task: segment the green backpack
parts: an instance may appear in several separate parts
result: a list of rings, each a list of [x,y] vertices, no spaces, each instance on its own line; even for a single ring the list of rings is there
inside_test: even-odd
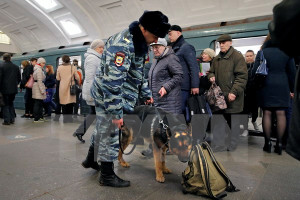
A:
[[[219,199],[227,196],[225,191],[230,192],[235,192],[239,191],[232,183],[227,175],[226,175],[224,167],[217,161],[208,143],[203,141],[202,143],[194,146],[191,152],[190,156],[190,160],[187,167],[182,175],[183,178],[182,183],[183,189],[183,193],[190,193],[195,194],[201,196],[207,196],[213,199]]]

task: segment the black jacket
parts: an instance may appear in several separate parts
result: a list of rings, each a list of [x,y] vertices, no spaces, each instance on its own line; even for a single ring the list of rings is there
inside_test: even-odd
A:
[[[54,88],[54,87],[56,83],[56,79],[54,74],[49,74],[51,75],[46,74],[46,78],[44,83],[47,88]]]
[[[247,63],[248,75],[248,79],[246,87],[246,90],[251,90],[255,89],[254,78],[255,78],[255,74],[256,70],[254,66],[255,62],[251,63]]]
[[[32,76],[33,72],[33,66],[31,65],[29,65],[23,69],[22,78],[20,85],[21,90],[22,89],[25,89],[25,86],[30,77],[31,74]]]
[[[1,64],[0,65],[0,92],[3,94],[17,94],[18,92],[18,84],[19,84],[21,80],[21,76],[20,71],[18,66],[14,64],[10,61],[6,61]]]
[[[183,80],[181,86],[181,90],[189,90],[192,88],[198,88],[199,86],[199,68],[197,64],[195,48],[184,40],[183,36],[180,36],[177,40],[177,41],[172,44],[172,48],[175,53],[179,59],[183,70]]]

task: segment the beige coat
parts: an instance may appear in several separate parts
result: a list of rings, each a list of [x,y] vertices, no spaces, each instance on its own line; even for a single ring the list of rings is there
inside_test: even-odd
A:
[[[71,78],[73,78],[72,81],[72,85],[76,84],[75,83],[75,81],[73,77],[79,82],[80,79],[78,74],[77,71],[76,67],[72,65],[72,75],[71,72],[71,65],[69,64],[63,64],[58,67],[57,72],[56,78],[59,82],[60,80],[59,90],[59,94],[60,104],[64,105],[72,103],[76,103],[76,95],[70,95],[70,92]]]
[[[39,65],[35,65],[34,68],[33,79],[34,77],[34,83],[32,89],[32,98],[35,99],[39,99],[41,100],[46,99],[46,95],[45,86],[43,82],[45,79],[45,75],[43,71],[41,66]]]

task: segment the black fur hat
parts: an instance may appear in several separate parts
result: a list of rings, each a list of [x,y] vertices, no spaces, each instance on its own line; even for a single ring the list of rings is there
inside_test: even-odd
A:
[[[168,32],[170,25],[168,22],[168,17],[163,14],[162,12],[158,11],[145,11],[141,17],[140,16],[139,22],[144,28],[156,36],[162,38],[164,38]]]

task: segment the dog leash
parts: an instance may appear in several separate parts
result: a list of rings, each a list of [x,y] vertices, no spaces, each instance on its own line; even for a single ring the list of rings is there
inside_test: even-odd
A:
[[[123,149],[122,148],[121,142],[122,140],[121,141],[122,137],[122,131],[123,130],[119,129],[119,146],[122,153],[122,154],[126,155],[130,155],[135,149],[136,147],[136,143],[137,139],[139,136],[141,132],[142,124],[144,120],[144,116],[146,107],[146,105],[143,109],[142,117],[141,122],[138,133],[133,142],[133,146],[131,150],[127,153],[124,153]]]

